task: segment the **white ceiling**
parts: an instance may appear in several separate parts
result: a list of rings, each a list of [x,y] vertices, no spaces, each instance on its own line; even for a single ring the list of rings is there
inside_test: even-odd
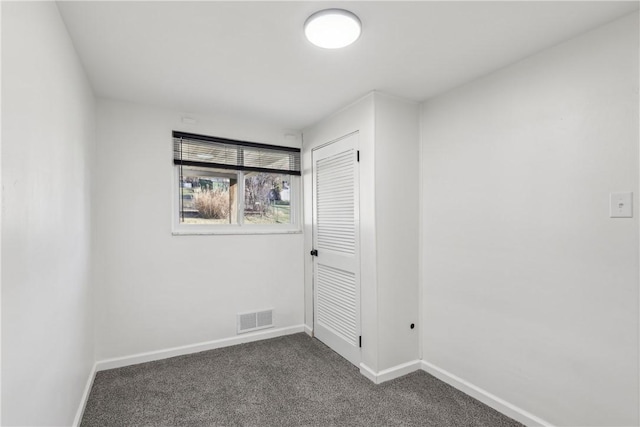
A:
[[[465,83],[581,33],[638,9],[638,2],[557,2],[553,1],[467,2],[313,2],[309,1],[269,2],[100,2],[58,2],[60,11],[97,95],[197,113],[223,112],[273,123],[290,129],[302,129],[374,89],[419,101]],[[331,7],[340,7],[356,13],[363,23],[363,34],[355,44],[342,50],[326,50],[315,47],[305,40],[302,28],[305,20],[312,12]]]

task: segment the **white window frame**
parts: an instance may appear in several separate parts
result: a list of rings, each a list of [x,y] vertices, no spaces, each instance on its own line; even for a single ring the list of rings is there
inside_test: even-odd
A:
[[[228,171],[238,174],[238,197],[236,198],[238,219],[236,224],[184,224],[180,222],[180,166],[173,164],[173,183],[171,187],[172,195],[172,235],[236,235],[259,234],[302,234],[301,225],[301,177],[296,175],[288,175],[290,179],[290,214],[291,224],[244,224],[244,171]],[[283,171],[281,175],[287,175]]]

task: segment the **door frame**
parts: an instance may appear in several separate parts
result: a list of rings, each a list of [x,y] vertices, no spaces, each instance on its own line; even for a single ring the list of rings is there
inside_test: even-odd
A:
[[[311,208],[311,225],[310,229],[311,235],[310,240],[312,248],[316,249],[316,217],[315,182],[316,174],[314,155],[318,150],[326,148],[340,141],[350,137],[356,136],[352,148],[356,153],[357,159],[354,163],[354,194],[355,198],[354,207],[355,233],[355,257],[356,285],[358,289],[357,313],[356,326],[356,333],[360,338],[360,344],[358,354],[358,360],[348,360],[359,368],[362,359],[361,350],[362,318],[362,300],[361,271],[360,204],[359,205],[360,194],[360,183],[359,156],[360,134],[360,130],[354,130],[339,137],[313,147],[309,152],[311,161],[311,190],[310,194]],[[311,304],[312,314],[311,318],[312,326],[311,336],[315,336],[316,323],[317,319],[316,306],[316,272],[317,258],[313,257],[311,264]]]

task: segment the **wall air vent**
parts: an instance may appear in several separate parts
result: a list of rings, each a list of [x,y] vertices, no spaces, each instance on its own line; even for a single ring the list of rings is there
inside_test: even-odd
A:
[[[239,334],[253,331],[273,327],[273,309],[268,309],[255,312],[238,313],[237,318],[237,333]]]

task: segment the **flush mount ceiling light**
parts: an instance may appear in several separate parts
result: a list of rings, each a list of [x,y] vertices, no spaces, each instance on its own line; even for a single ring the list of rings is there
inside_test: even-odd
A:
[[[340,9],[325,9],[312,14],[306,21],[304,25],[305,35],[310,42],[317,46],[328,49],[335,49],[345,47],[351,44],[357,40],[361,33],[361,22],[356,15],[346,10]]]

